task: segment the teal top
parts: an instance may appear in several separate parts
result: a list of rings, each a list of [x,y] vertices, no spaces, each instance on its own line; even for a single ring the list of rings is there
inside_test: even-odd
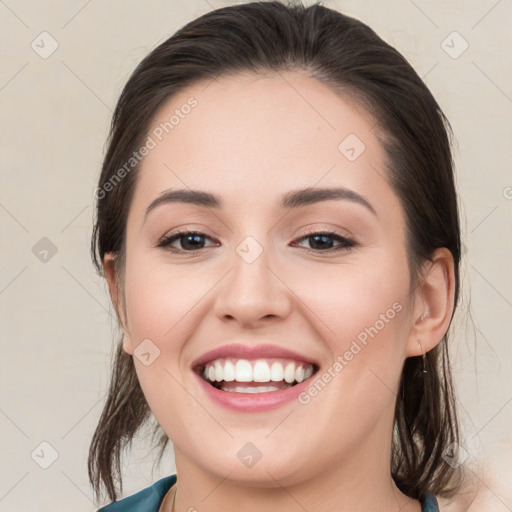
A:
[[[97,512],[158,512],[165,495],[174,483],[176,483],[177,475],[176,474],[162,478],[152,485],[132,495],[110,504],[98,510]],[[439,512],[438,504],[435,496],[431,493],[427,493],[425,500],[422,503],[422,512]]]

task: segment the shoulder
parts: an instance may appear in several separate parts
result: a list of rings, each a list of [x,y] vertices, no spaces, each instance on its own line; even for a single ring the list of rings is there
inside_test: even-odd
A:
[[[439,498],[440,512],[463,512],[500,511],[508,510],[503,500],[499,495],[506,496],[506,489],[509,490],[510,475],[506,475],[505,479],[498,481],[493,478],[494,475],[488,473],[481,467],[477,467],[470,471],[466,470],[464,473],[464,479],[457,493],[453,496],[449,498]]]
[[[165,495],[170,488],[176,481],[176,475],[175,474],[163,478],[151,485],[134,494],[117,501],[115,501],[97,510],[97,512],[157,512]]]

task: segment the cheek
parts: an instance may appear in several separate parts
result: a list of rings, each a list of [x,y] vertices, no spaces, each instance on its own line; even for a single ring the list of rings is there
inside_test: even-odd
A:
[[[321,336],[331,341],[331,348],[340,351],[346,348],[351,340],[357,339],[362,342],[379,335],[381,340],[396,336],[407,323],[407,315],[403,313],[408,302],[409,282],[407,262],[397,254],[395,258],[375,250],[375,255],[363,264],[359,261],[345,265],[333,265],[328,268],[318,267],[318,271],[314,273],[314,278],[306,281],[300,276],[295,276],[295,283],[291,287],[309,308],[311,321],[321,329]],[[316,322],[311,312],[317,316]]]
[[[196,404],[183,388],[183,377],[188,368],[183,357],[187,342],[201,320],[198,314],[204,314],[204,299],[212,285],[218,280],[211,272],[181,265],[156,264],[145,258],[143,254],[133,250],[126,264],[125,275],[125,297],[129,333],[136,371],[142,389],[149,405],[156,418],[171,431],[179,430],[180,419],[191,417]],[[180,416],[169,414],[169,410],[180,410]]]
[[[166,345],[180,338],[179,333],[183,331],[184,320],[198,302],[204,297],[211,286],[212,276],[199,270],[172,265],[149,265],[141,259],[140,264],[134,256],[132,263],[126,267],[126,305],[128,320],[132,342],[134,347],[144,338],[149,338],[159,345],[162,350],[166,348],[162,344],[164,340]]]
[[[165,272],[165,269],[149,269],[141,265],[140,269],[146,268],[145,272],[138,272],[136,264],[132,268],[126,267],[126,306],[135,367],[138,379],[146,400],[154,416],[167,434],[171,433],[179,439],[186,433],[188,420],[197,416],[197,405],[184,388],[182,359],[183,349],[193,327],[194,317],[193,309],[198,299],[198,287],[200,283],[185,277],[174,270]]]
[[[310,323],[316,326],[318,337],[325,342],[331,357],[323,364],[323,371],[319,378],[325,385],[318,383],[319,392],[311,388],[303,397],[303,403],[314,402],[315,416],[329,415],[332,422],[334,416],[348,428],[344,415],[349,411],[358,414],[361,422],[371,422],[394,400],[405,355],[405,349],[410,321],[409,300],[409,280],[407,263],[397,255],[396,259],[377,258],[372,265],[339,267],[329,271],[327,275],[315,274],[315,287],[308,287],[298,281],[294,289],[308,307],[303,309],[308,316]],[[334,405],[328,411],[321,405],[324,400]],[[365,405],[361,411],[361,404]]]

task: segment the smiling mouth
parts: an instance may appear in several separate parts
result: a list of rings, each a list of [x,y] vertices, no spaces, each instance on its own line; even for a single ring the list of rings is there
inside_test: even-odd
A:
[[[279,391],[292,387],[311,377],[319,369],[314,365],[309,363],[279,358],[257,359],[253,360],[236,358],[221,358],[210,361],[195,370],[204,381],[219,390],[227,392],[246,393],[261,393]]]

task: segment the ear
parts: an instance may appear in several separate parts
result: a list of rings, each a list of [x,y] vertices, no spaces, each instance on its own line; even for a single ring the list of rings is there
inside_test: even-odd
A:
[[[419,356],[434,348],[442,339],[448,329],[454,307],[455,280],[453,256],[447,248],[439,248],[434,251],[431,261],[426,262],[419,285],[415,292],[412,323],[406,348],[406,356]]]
[[[112,253],[106,253],[103,260],[103,269],[108,284],[110,297],[117,315],[118,320],[123,332],[123,348],[125,352],[131,355],[133,354],[133,349],[130,335],[127,326],[124,306],[121,289],[118,282],[118,277],[116,273],[116,255]]]

